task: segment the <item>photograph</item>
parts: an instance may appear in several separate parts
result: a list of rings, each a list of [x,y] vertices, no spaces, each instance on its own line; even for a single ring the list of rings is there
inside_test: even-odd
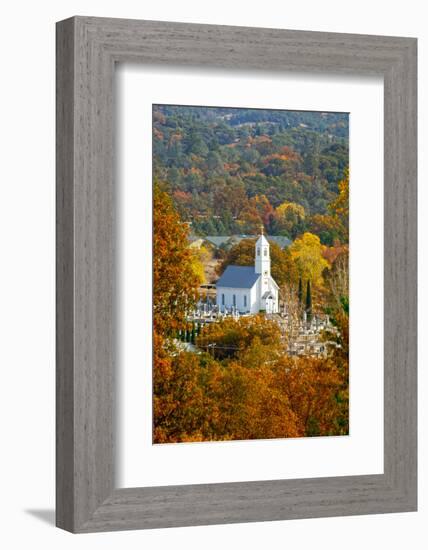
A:
[[[349,435],[349,198],[349,113],[227,107],[154,104],[152,108],[153,239],[153,444],[161,444]]]

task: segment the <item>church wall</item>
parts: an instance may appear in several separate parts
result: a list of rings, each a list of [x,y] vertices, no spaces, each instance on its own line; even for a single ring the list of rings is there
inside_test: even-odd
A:
[[[259,281],[257,281],[257,283],[252,287],[251,292],[251,313],[255,314],[259,312],[258,292],[257,292]]]
[[[261,287],[261,282],[262,278],[260,277],[257,282],[254,286],[255,292],[255,297],[254,295],[255,301],[255,313],[259,313],[261,308],[261,302],[260,298],[261,294],[260,295]]]
[[[236,306],[241,313],[248,312],[254,313],[258,311],[257,308],[256,285],[251,289],[221,287],[217,288],[216,303],[220,310],[223,306],[222,301],[222,294],[224,294],[224,307],[231,308],[233,305],[233,297],[235,294]],[[244,296],[247,296],[247,306],[244,305]]]

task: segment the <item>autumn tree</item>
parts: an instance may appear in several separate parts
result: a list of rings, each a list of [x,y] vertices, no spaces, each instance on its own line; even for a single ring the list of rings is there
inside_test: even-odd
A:
[[[336,240],[332,246],[323,248],[323,256],[332,266],[338,257],[344,253],[347,253],[349,249],[349,245],[345,244],[341,244]]]
[[[234,218],[238,217],[243,209],[248,205],[248,201],[245,190],[241,180],[238,178],[228,178],[227,181],[222,179],[216,179],[214,182],[213,205],[214,213],[217,215],[223,216],[224,212],[229,212],[232,217]]]
[[[329,268],[330,264],[323,256],[323,247],[318,236],[306,232],[295,240],[289,248],[292,259],[295,263],[300,277],[305,280],[311,280],[314,286],[323,286],[323,271]]]
[[[204,245],[199,248],[191,248],[191,266],[194,273],[197,278],[199,285],[204,284],[206,281],[205,266],[212,255]]]
[[[342,418],[343,410],[337,399],[338,392],[342,391],[344,380],[343,375],[332,361],[318,358],[300,357],[293,364],[291,358],[283,357],[276,363],[277,376],[276,381],[277,387],[289,397],[291,407],[298,420],[300,432],[306,436],[329,435],[340,435],[348,433],[348,426],[346,420]]]
[[[321,214],[313,214],[308,221],[308,229],[310,232],[319,236],[322,244],[330,246],[334,245],[334,243],[343,237],[343,230],[341,222],[336,218],[331,215]]]
[[[215,357],[221,359],[239,356],[240,353],[249,348],[254,341],[271,349],[272,353],[279,349],[280,343],[280,330],[278,324],[274,321],[267,319],[261,315],[253,315],[255,316],[243,317],[238,320],[228,317],[218,322],[207,325],[201,333],[197,340],[198,346],[207,351],[211,351]]]
[[[254,207],[258,214],[267,232],[271,230],[274,217],[274,210],[269,200],[263,193],[262,195],[257,195],[250,199],[250,204]]]
[[[338,184],[339,193],[336,199],[329,205],[329,209],[333,217],[339,225],[341,238],[342,242],[347,243],[349,242],[349,169],[345,170],[344,178]]]
[[[326,278],[329,292],[329,313],[338,326],[340,324],[341,331],[345,336],[348,331],[349,303],[349,252],[347,247],[344,247],[336,257]]]
[[[255,247],[256,239],[252,239],[244,239],[230,248],[229,250],[225,250],[225,256],[223,261],[218,267],[218,274],[221,275],[225,270],[228,265],[234,265],[249,266],[254,265]]]
[[[240,213],[239,217],[237,221],[239,228],[240,232],[248,234],[256,234],[259,230],[262,223],[261,217],[257,209],[254,205],[249,202],[243,209]]]
[[[305,211],[302,205],[291,202],[284,202],[275,209],[274,220],[274,225],[275,231],[281,233],[285,232],[289,237],[295,238],[301,231],[305,217]]]
[[[277,374],[273,368],[265,364],[256,368],[248,368],[244,362],[233,362],[224,372],[224,386],[227,391],[221,396],[227,405],[224,412],[224,416],[227,422],[225,431],[230,439],[261,439],[295,437],[304,435],[301,429],[299,420],[292,408],[290,397],[277,383]]]
[[[181,222],[169,196],[166,192],[162,191],[159,185],[155,185],[153,199],[154,226],[153,237],[153,302],[154,328],[158,333],[169,334],[176,331],[183,324],[186,313],[197,298],[197,289],[199,285],[199,279],[193,267],[191,252],[188,246],[188,226]]]
[[[183,352],[173,356],[167,353],[159,340],[159,336],[155,336],[154,357],[155,365],[153,381],[153,403],[154,443],[203,440],[202,428],[204,420],[204,403],[203,388],[199,382],[200,366],[197,355],[190,353]]]

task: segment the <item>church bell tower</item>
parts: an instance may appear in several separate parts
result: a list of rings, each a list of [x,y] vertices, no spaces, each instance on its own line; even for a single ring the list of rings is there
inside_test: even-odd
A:
[[[266,279],[270,277],[270,255],[269,244],[263,233],[263,225],[261,229],[261,234],[258,239],[255,246],[255,272],[262,275],[262,279]]]

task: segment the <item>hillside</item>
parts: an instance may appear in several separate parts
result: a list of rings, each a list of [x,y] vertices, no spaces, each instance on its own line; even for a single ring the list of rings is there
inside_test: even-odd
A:
[[[154,177],[172,197],[183,221],[190,222],[193,234],[203,235],[255,234],[262,223],[267,233],[286,236],[292,239],[308,229],[318,233],[326,244],[332,244],[335,235],[327,230],[319,231],[320,217],[328,213],[328,206],[338,197],[338,182],[344,178],[348,163],[348,115],[344,113],[327,113],[248,109],[185,107],[154,105],[153,110],[153,161]]]

